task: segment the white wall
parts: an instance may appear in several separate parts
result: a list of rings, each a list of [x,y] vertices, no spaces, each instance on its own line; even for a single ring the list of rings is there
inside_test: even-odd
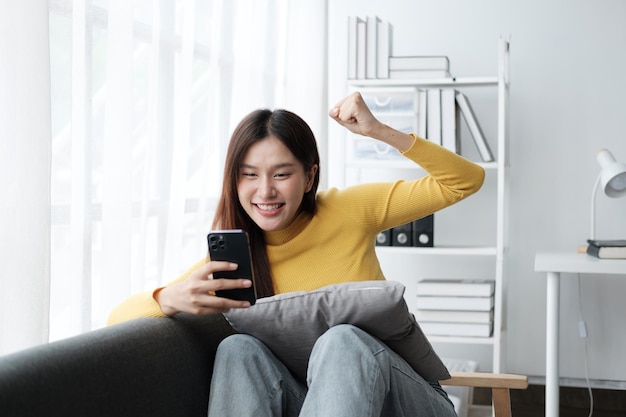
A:
[[[398,55],[444,54],[449,56],[453,76],[497,75],[497,40],[501,34],[511,38],[510,135],[510,191],[507,314],[506,370],[534,376],[545,376],[545,277],[533,269],[535,251],[574,250],[588,238],[590,194],[599,168],[594,158],[597,150],[607,146],[620,161],[626,161],[626,0],[531,0],[527,1],[471,0],[330,0],[329,5],[329,106],[345,93],[345,55],[346,21],[348,15],[376,15],[394,25],[393,54]],[[626,342],[626,276],[604,277],[585,275],[582,280],[582,306],[588,329],[590,378],[597,380],[626,381],[626,364],[623,353]],[[577,323],[579,319],[576,276],[566,274],[561,285],[561,374],[568,378],[584,378],[584,344],[578,336]],[[597,238],[626,238],[626,198],[614,200],[599,195]],[[337,130],[329,129],[329,159],[331,177],[340,155],[332,149]],[[486,125],[496,120],[481,120]]]

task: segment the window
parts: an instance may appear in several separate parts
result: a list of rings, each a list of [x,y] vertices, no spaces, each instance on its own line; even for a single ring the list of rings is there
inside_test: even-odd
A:
[[[311,68],[318,76],[287,71],[295,65],[289,57],[290,48],[323,51],[324,37],[316,40],[317,50],[294,42],[309,33],[297,16],[315,24],[306,9],[314,6],[289,7],[290,1],[158,1],[50,0],[50,43],[52,100],[51,241],[51,340],[103,326],[110,309],[133,293],[148,291],[173,279],[206,253],[206,236],[221,187],[222,166],[229,134],[243,115],[258,107],[289,107],[303,91],[287,88],[305,78],[307,86],[319,92],[309,97],[316,114],[324,114],[323,70]],[[326,18],[324,1],[315,6],[320,20]]]

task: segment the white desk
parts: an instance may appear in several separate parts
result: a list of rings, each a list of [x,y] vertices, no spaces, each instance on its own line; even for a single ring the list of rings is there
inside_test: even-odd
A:
[[[559,305],[560,273],[609,274],[626,274],[626,260],[609,260],[596,258],[583,253],[571,252],[553,252],[537,253],[535,257],[535,271],[547,273],[546,347],[546,390],[545,417],[557,417],[559,413]]]

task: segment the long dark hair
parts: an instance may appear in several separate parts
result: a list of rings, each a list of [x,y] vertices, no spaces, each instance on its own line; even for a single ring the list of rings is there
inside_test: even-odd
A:
[[[247,115],[236,127],[231,137],[225,162],[222,191],[213,222],[213,229],[242,229],[249,233],[257,297],[265,297],[274,295],[270,264],[267,256],[263,231],[248,215],[241,205],[238,197],[237,184],[241,164],[248,150],[252,144],[271,136],[280,140],[303,165],[305,172],[310,172],[314,165],[318,166],[311,189],[304,194],[300,210],[315,213],[316,205],[316,194],[319,183],[320,168],[319,170],[320,159],[314,134],[306,122],[294,113],[281,109],[276,110],[260,109]]]

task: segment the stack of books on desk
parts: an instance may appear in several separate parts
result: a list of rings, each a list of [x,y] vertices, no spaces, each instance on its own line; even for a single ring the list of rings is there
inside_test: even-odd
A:
[[[493,280],[447,280],[425,279],[417,283],[417,310],[415,316],[425,334],[435,336],[478,337],[490,337],[493,330],[493,320],[494,292],[495,284]]]
[[[586,250],[587,254],[604,259],[626,259],[626,240],[597,240],[587,239],[588,245]]]

